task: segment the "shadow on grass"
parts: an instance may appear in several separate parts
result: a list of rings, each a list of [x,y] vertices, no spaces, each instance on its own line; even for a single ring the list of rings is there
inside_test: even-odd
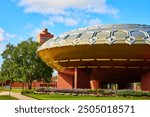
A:
[[[16,98],[12,97],[8,95],[1,95],[0,98],[0,100],[19,100]]]

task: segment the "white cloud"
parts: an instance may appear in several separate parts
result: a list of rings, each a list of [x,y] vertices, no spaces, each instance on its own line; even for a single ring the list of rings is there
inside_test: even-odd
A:
[[[92,18],[94,19],[89,18],[85,19],[81,17],[81,18],[76,19],[76,18],[69,17],[57,16],[53,16],[55,17],[51,17],[46,21],[45,19],[42,23],[42,24],[44,27],[51,26],[52,26],[56,23],[61,23],[66,25],[67,26],[76,26],[79,22],[81,24],[82,23],[84,25],[88,26],[93,25],[97,25],[102,24],[102,23],[101,19],[97,18]]]
[[[5,31],[3,30],[5,29],[0,28],[0,42],[3,41],[4,37],[4,35],[3,35]]]
[[[88,19],[90,20],[85,19],[83,22],[84,24],[90,26],[94,25],[98,25],[102,24],[102,23],[101,19],[97,18],[93,19]]]
[[[3,62],[2,56],[1,55],[2,53],[6,48],[5,44],[1,44],[0,42],[0,69]]]
[[[5,44],[0,44],[0,54],[2,54],[2,53],[5,49],[6,48]]]
[[[32,30],[34,31],[31,32],[31,34],[35,39],[37,35],[38,34],[43,30],[40,28],[36,28]]]
[[[6,47],[4,46],[6,46],[6,42],[11,39],[16,38],[16,35],[14,34],[7,33],[4,29],[0,27],[0,54],[4,51]]]
[[[65,20],[65,24],[69,26],[73,26],[77,24],[78,21],[72,18],[66,18]]]
[[[6,33],[6,37],[7,39],[16,38],[16,36],[17,35],[13,34]]]
[[[50,25],[51,26],[55,24],[56,23],[62,23],[68,26],[73,26],[77,25],[78,22],[77,19],[74,19],[70,17],[56,16],[52,16],[54,17],[50,17],[48,21],[44,21],[41,23],[45,26]]]
[[[15,38],[17,36],[15,34],[11,34],[6,32],[3,28],[0,27],[0,42],[4,41],[5,40],[12,39],[10,38]]]
[[[18,4],[19,6],[24,8],[24,12],[27,13],[38,13],[44,15],[48,15],[49,18],[43,21],[42,22],[42,26],[46,27],[48,26],[52,26],[58,23],[63,24],[67,26],[75,26],[79,24],[86,25],[94,25],[101,24],[102,22],[100,18],[99,19],[100,15],[104,15],[107,14],[111,15],[115,17],[118,16],[119,10],[120,9],[115,8],[107,3],[107,0],[19,0]]]
[[[88,13],[108,14],[117,15],[119,11],[117,8],[114,8],[106,3],[108,1],[106,0],[20,0],[18,4],[20,6],[24,7],[24,12],[28,13],[37,12],[35,13],[46,14],[53,14],[57,15],[64,14],[66,15],[71,14],[70,10],[68,9],[71,9],[73,13],[73,10],[81,10]]]

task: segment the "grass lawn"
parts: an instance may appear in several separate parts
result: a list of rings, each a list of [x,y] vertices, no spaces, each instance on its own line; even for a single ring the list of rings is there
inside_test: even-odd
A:
[[[22,88],[13,88],[12,87],[11,92],[17,93],[20,93],[22,90]],[[9,91],[10,89],[9,88],[1,87],[0,88],[0,92],[5,91]]]
[[[150,100],[150,98],[148,97],[101,97],[87,96],[78,96],[66,95],[52,94],[27,94],[25,95],[39,100]]]
[[[11,92],[16,93],[20,93],[22,90],[22,88],[12,88]]]
[[[9,91],[9,89],[7,88],[0,87],[0,92],[5,91]]]
[[[0,95],[0,100],[17,100],[19,99],[6,95],[2,95],[1,97]]]

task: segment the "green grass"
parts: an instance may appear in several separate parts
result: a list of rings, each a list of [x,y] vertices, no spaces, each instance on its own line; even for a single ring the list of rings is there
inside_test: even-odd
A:
[[[21,93],[22,89],[23,88],[12,88],[11,92],[16,93]]]
[[[0,92],[5,91],[9,91],[9,89],[4,87],[0,87]]]
[[[150,98],[148,97],[101,97],[87,96],[78,96],[66,95],[52,94],[27,94],[25,95],[39,100],[150,100]]]
[[[0,95],[0,100],[17,100],[19,99],[6,95],[2,95],[1,97]]]
[[[17,87],[13,88],[12,87],[11,92],[17,93],[20,93],[22,90],[22,88],[15,88]],[[10,89],[9,88],[1,87],[0,88],[0,92],[5,91],[9,91]]]

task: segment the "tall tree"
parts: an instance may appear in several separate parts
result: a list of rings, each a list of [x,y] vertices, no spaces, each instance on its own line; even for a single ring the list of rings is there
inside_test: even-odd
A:
[[[3,85],[4,81],[3,83],[3,78],[1,70],[0,71],[0,82],[2,87]]]
[[[40,46],[39,43],[32,41],[32,38],[30,38],[26,41],[23,41],[16,46],[9,44],[6,46],[6,50],[2,53],[2,56],[4,60],[2,66],[2,73],[6,73],[5,76],[8,75],[9,79],[11,79],[11,81],[18,81],[29,84],[28,85],[29,90],[30,89],[32,88],[32,84],[33,80],[41,80],[41,78],[45,80],[46,79],[50,79],[52,75],[53,69],[48,66],[43,62],[42,61],[36,54],[37,48]]]

